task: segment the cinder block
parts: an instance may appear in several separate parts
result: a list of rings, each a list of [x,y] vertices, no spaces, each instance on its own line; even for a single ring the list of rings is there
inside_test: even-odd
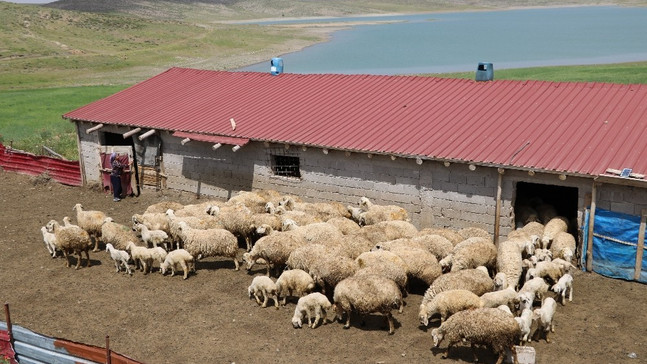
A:
[[[517,354],[517,359],[519,364],[535,364],[536,356],[536,352],[534,347],[528,346],[514,346]],[[508,352],[506,356],[505,363],[513,363],[512,354],[511,352]]]

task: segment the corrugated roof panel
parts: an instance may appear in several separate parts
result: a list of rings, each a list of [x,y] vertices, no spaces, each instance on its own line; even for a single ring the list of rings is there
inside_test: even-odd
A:
[[[65,118],[146,128],[324,147],[337,149],[469,161],[505,166],[581,174],[600,175],[608,168],[632,167],[636,173],[647,174],[647,159],[639,157],[647,148],[640,138],[647,128],[647,86],[533,81],[500,81],[476,82],[471,80],[405,76],[280,74],[212,71],[172,68],[152,78],[113,95],[65,114]],[[230,125],[231,117],[237,122],[235,131]]]

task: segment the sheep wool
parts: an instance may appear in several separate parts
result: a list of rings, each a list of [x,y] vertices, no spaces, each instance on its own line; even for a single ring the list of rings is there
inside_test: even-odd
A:
[[[396,283],[389,279],[375,275],[369,275],[360,277],[355,276],[347,278],[338,283],[334,290],[333,299],[333,306],[337,317],[346,316],[344,328],[348,329],[350,326],[351,312],[356,312],[360,314],[381,313],[386,317],[389,327],[389,334],[394,334],[394,325],[391,311],[394,309],[399,309],[403,304],[401,292]]]
[[[73,211],[76,211],[76,215],[77,225],[82,229],[86,231],[94,240],[94,246],[93,251],[99,251],[98,246],[98,241],[101,236],[102,232],[102,226],[103,222],[107,216],[103,212],[95,210],[88,210],[84,211],[82,206],[79,202],[73,207]]]
[[[279,299],[283,297],[282,305],[285,305],[288,296],[292,296],[301,297],[311,292],[314,288],[314,281],[308,273],[299,269],[291,269],[283,272],[276,281],[277,291],[277,296]]]
[[[174,276],[178,265],[182,267],[183,273],[183,279],[187,279],[189,271],[195,272],[195,265],[193,256],[189,252],[184,249],[177,249],[168,253],[164,261],[160,267],[162,275],[165,275],[167,270],[171,269],[171,276]]]
[[[441,292],[435,296],[432,300],[420,305],[419,315],[420,323],[425,326],[427,326],[431,317],[435,314],[440,314],[441,324],[449,317],[457,312],[464,310],[483,307],[483,303],[479,297],[470,291],[460,289]]]
[[[232,233],[224,229],[208,229],[204,230],[191,228],[184,222],[179,222],[179,232],[184,244],[184,249],[190,253],[196,260],[206,257],[210,257],[219,256],[231,258],[234,262],[235,270],[239,270],[239,262],[237,258],[238,250],[238,240]]]
[[[444,274],[437,278],[427,290],[423,297],[423,304],[431,300],[438,293],[452,289],[465,289],[470,291],[479,296],[485,293],[493,290],[494,286],[493,280],[489,276],[486,271],[476,268],[478,269],[467,269]]]
[[[300,298],[297,303],[294,314],[291,321],[294,328],[302,328],[303,319],[306,318],[309,327],[314,329],[321,322],[326,325],[327,312],[331,309],[332,305],[326,296],[318,292],[314,292]]]
[[[63,227],[55,220],[50,220],[46,226],[46,231],[54,233],[58,248],[62,250],[66,261],[66,267],[70,267],[69,256],[70,254],[77,253],[79,257],[75,269],[79,269],[82,258],[82,253],[84,252],[86,256],[86,267],[91,266],[89,255],[89,251],[92,246],[92,242],[88,233],[80,227],[74,225],[69,227]]]
[[[274,281],[270,278],[266,276],[255,276],[248,288],[248,294],[250,298],[254,298],[258,304],[262,306],[263,308],[267,307],[268,299],[272,298],[275,304],[276,309],[280,308],[279,307],[279,301],[277,295],[277,287]],[[261,298],[264,300],[261,302]]]

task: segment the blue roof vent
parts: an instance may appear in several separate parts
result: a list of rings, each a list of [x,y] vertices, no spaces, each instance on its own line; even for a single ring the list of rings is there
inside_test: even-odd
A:
[[[282,73],[283,71],[283,59],[278,57],[274,57],[276,58],[272,58],[270,63],[271,67],[270,66],[270,71],[272,75],[278,75]]]
[[[492,81],[494,78],[494,74],[493,63],[483,62],[479,62],[477,68],[475,81]]]

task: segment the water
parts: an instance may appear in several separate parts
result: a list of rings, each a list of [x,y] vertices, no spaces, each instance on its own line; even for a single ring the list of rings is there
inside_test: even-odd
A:
[[[647,8],[605,6],[593,7],[545,8],[484,12],[471,12],[424,14],[397,16],[344,18],[347,22],[381,20],[398,22],[355,26],[332,34],[331,41],[314,45],[298,52],[283,55],[285,72],[299,73],[382,74],[387,75],[471,71],[475,69],[478,62],[494,62],[494,69],[558,65],[615,63],[647,60]],[[269,61],[241,69],[247,71],[269,72]],[[330,22],[332,18],[298,22]]]

